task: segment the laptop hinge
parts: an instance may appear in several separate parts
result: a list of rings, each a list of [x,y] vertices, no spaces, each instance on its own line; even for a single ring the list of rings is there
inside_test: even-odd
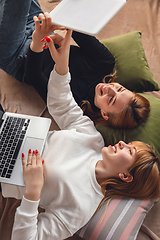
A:
[[[0,110],[0,128],[4,120],[2,119],[4,112]]]

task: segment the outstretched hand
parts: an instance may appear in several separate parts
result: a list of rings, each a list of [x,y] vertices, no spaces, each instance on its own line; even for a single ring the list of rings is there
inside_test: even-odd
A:
[[[43,171],[43,167],[42,160],[40,154],[37,150],[32,153],[29,149],[27,163],[26,165],[26,159],[24,154],[22,152],[22,161],[23,171],[23,175],[25,186],[25,192],[24,196],[25,198],[33,201],[38,201],[40,197],[40,196],[44,181]]]
[[[32,51],[36,52],[40,52],[43,51],[42,46],[43,48],[43,43],[41,43],[41,39],[45,37],[46,36],[50,35],[53,31],[58,30],[64,30],[67,28],[59,26],[52,23],[52,20],[50,14],[47,12],[43,13],[45,14],[40,13],[38,17],[36,16],[33,17],[33,19],[35,23],[35,30],[32,35],[32,41],[31,46],[30,46]]]
[[[55,67],[56,72],[61,75],[65,75],[68,71],[69,57],[70,47],[70,43],[72,32],[71,30],[68,30],[64,38],[61,36],[57,34],[52,35],[48,37],[45,37],[46,44],[50,51],[52,57],[56,64]],[[59,46],[60,47],[56,49],[56,48],[54,44],[58,44]]]

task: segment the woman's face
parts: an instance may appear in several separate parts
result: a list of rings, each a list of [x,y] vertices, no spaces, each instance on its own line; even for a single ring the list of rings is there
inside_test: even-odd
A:
[[[107,147],[102,148],[102,158],[103,156],[102,164],[105,171],[111,176],[118,177],[119,175],[119,173],[123,173],[127,174],[128,172],[128,170],[131,166],[135,158],[136,148],[134,145],[130,144],[126,144],[125,142],[121,141],[119,141],[116,145],[112,146],[111,145]]]
[[[133,93],[118,83],[111,83],[107,84],[105,83],[101,83],[97,85],[95,89],[95,93],[94,104],[103,112],[107,115],[109,113],[116,113],[120,112],[123,108],[127,107],[133,95]]]

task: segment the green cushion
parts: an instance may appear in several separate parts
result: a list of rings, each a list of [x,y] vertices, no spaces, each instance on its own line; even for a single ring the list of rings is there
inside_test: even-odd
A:
[[[148,65],[145,55],[141,39],[141,31],[135,31],[123,35],[103,40],[102,41],[103,44],[108,48],[115,58],[115,68],[117,72],[117,75],[116,82],[118,82],[127,88],[132,91],[139,92],[149,91],[160,90],[160,88],[156,82],[154,77]]]
[[[105,143],[106,146],[111,145],[109,144],[113,145],[119,141],[122,140],[128,143],[132,141],[137,140],[142,141],[149,144],[154,147],[158,154],[160,154],[160,99],[154,97],[146,94],[145,93],[141,93],[141,95],[147,98],[150,102],[151,106],[151,110],[148,118],[146,122],[144,122],[136,128],[128,130],[117,129],[104,126],[100,125],[96,125],[97,130],[101,133],[104,139]]]

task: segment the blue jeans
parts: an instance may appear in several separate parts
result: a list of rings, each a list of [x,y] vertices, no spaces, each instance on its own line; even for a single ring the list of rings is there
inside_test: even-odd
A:
[[[32,34],[35,28],[35,25],[33,20],[33,16],[38,15],[43,12],[37,0],[0,0],[0,68],[9,74],[15,77],[17,71],[20,67],[24,58],[25,58],[29,48],[29,46],[32,40]]]

